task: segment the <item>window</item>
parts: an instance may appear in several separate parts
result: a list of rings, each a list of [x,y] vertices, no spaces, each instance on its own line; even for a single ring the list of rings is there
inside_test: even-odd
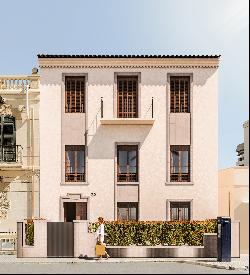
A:
[[[180,221],[190,220],[190,202],[170,202],[170,220],[173,221],[177,220]]]
[[[83,182],[85,179],[85,146],[83,145],[66,145],[65,148],[65,181],[68,182]]]
[[[117,181],[120,182],[137,182],[138,180],[138,146],[136,145],[118,145],[117,148],[118,167],[117,168],[118,173],[117,174]]]
[[[137,76],[129,77],[122,76],[118,76],[117,81],[117,99],[118,97],[117,103],[118,107],[117,110],[117,114],[118,118],[137,118],[138,116],[138,78]]]
[[[170,181],[173,182],[181,182],[185,181],[189,182],[190,180],[190,146],[179,146],[173,145],[171,146],[170,147],[171,154]]]
[[[84,113],[85,111],[85,77],[72,76],[70,77],[65,77],[65,112],[68,113]]]
[[[186,113],[190,112],[190,77],[183,77],[174,76],[170,77],[170,90],[171,104],[170,111],[173,113]]]
[[[118,202],[117,205],[117,219],[120,220],[133,221],[131,220],[137,221],[138,219],[138,203],[136,202]]]
[[[0,161],[9,162],[16,162],[17,160],[17,152],[16,140],[15,117],[7,115],[4,115],[0,116]]]

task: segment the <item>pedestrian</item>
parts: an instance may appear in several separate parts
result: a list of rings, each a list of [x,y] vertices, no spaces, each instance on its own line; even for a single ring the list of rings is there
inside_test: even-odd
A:
[[[103,217],[99,217],[98,220],[99,225],[96,232],[97,244],[98,247],[99,245],[101,249],[104,249],[104,254],[107,259],[110,257],[108,253],[107,253],[105,249],[106,245],[106,243],[104,243],[104,238],[105,232],[104,221]],[[102,253],[101,251],[100,258],[102,258]]]

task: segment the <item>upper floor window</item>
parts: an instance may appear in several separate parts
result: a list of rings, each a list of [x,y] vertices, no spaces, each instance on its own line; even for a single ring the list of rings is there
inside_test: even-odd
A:
[[[170,145],[171,157],[170,178],[171,182],[181,182],[185,181],[189,182],[190,180],[190,146],[188,145],[180,146],[172,145],[171,147]]]
[[[117,182],[137,182],[138,180],[138,146],[136,145],[118,145],[117,148],[118,166]]]
[[[85,78],[81,76],[66,76],[65,79],[65,112],[68,113],[84,113],[85,111]]]
[[[138,77],[136,76],[118,76],[117,81],[117,114],[118,118],[137,118],[138,116]]]
[[[17,153],[16,138],[15,117],[7,115],[1,115],[0,118],[0,161],[9,162],[16,162],[17,160]]]
[[[68,182],[83,182],[85,179],[85,146],[83,145],[66,145],[65,148],[65,181]]]
[[[173,113],[186,113],[190,112],[190,77],[188,76],[171,76],[170,79],[170,92],[171,102],[170,111]]]
[[[178,220],[176,221],[181,221],[190,220],[190,202],[170,202],[170,220],[173,221]]]

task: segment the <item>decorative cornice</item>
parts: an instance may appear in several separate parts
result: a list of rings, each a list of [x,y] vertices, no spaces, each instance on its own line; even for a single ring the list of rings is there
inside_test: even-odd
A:
[[[150,57],[111,57],[113,56],[106,57],[102,57],[96,56],[93,58],[89,57],[73,56],[74,57],[66,56],[48,56],[44,55],[42,58],[38,58],[40,68],[73,68],[77,69],[79,68],[102,69],[110,68],[133,69],[150,69],[181,68],[218,68],[219,64],[219,56],[214,57],[206,56],[187,56],[157,57],[152,56]]]
[[[50,64],[52,65],[46,64],[42,64],[38,66],[41,68],[54,68],[58,69],[69,68],[82,69],[80,68],[99,69],[109,69],[113,68],[130,69],[138,68],[141,69],[150,69],[159,68],[163,69],[174,68],[193,68],[191,69],[200,68],[217,68],[220,66],[218,65],[72,65],[74,64],[70,65],[64,64],[66,65],[62,65]]]

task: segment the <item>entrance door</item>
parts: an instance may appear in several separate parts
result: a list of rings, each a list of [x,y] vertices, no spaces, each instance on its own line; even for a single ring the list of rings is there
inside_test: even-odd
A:
[[[73,220],[87,220],[87,202],[65,202],[63,203],[64,211],[64,221],[67,222],[73,222]]]

